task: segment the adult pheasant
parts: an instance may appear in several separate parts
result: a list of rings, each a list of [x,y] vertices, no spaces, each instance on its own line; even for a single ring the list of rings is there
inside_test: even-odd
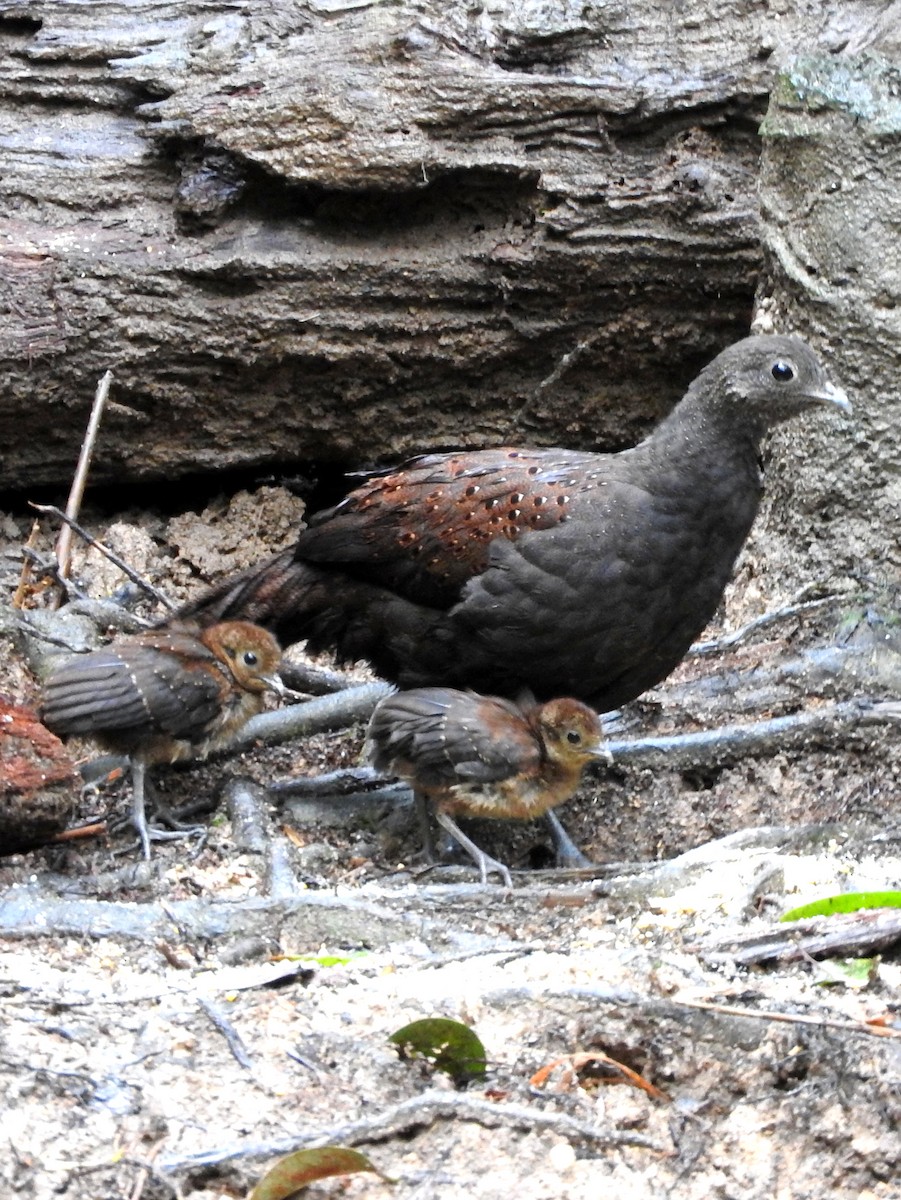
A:
[[[642,443],[617,454],[601,454],[559,449],[502,448],[429,455],[368,479],[334,508],[315,514],[294,548],[221,584],[180,614],[203,621],[244,618],[274,629],[284,643],[306,637],[311,650],[332,649],[344,660],[367,659],[381,675],[405,688],[427,685],[462,687],[515,698],[526,688],[539,700],[571,695],[605,712],[634,698],[669,674],[713,615],[756,514],[762,490],[759,454],[762,437],[773,425],[829,407],[851,411],[846,395],[831,383],[812,348],[796,337],[748,337],[719,354],[695,379],[682,400]]]

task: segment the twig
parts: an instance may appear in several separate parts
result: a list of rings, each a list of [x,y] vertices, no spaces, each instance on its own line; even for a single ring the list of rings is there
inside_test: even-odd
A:
[[[152,1174],[159,1179],[158,1173],[154,1171],[153,1163],[158,1156],[162,1147],[162,1143],[157,1143],[150,1152],[148,1158],[135,1163],[138,1167],[133,1187],[128,1200],[141,1200],[148,1180]]]
[[[230,780],[225,787],[223,799],[232,828],[232,841],[236,849],[240,852],[265,854],[270,849],[271,841],[268,821],[264,806],[265,791],[249,780],[238,777]]]
[[[77,520],[103,413],[113,376],[111,371],[107,370],[98,383],[88,424],[66,506],[66,517],[69,519],[61,530],[56,543],[56,555],[60,578],[64,580],[68,578],[71,556],[72,531],[69,521]]]
[[[77,643],[72,642],[64,637],[53,634],[43,629],[26,616],[20,616],[18,622],[19,628],[31,637],[74,653],[85,653],[89,648],[82,640]]]
[[[23,547],[23,563],[19,581],[12,600],[12,606],[16,609],[21,609],[24,604],[29,584],[31,580],[33,560],[26,551],[34,550],[40,530],[40,523],[35,518],[28,538]]]
[[[382,945],[429,935],[422,919],[389,908],[370,899],[310,891],[277,900],[252,895],[238,900],[211,900],[197,897],[163,903],[138,903],[96,900],[69,896],[59,899],[46,898],[22,887],[0,894],[0,936],[16,939],[55,936],[93,937],[106,936],[150,942],[171,937],[173,924],[186,944],[250,935],[270,937],[285,925],[302,927],[311,943],[348,941]]]
[[[105,835],[108,831],[107,821],[100,821],[71,828],[65,829],[50,839],[50,844],[54,844],[92,837]]]
[[[728,1016],[794,1024],[802,1024],[815,1027],[833,1029],[870,1036],[894,1038],[901,1038],[901,1029],[893,1029],[883,1026],[856,1021],[817,1017],[805,1014],[795,1014],[772,1010],[758,1010],[720,1004],[711,1002],[669,998],[668,1003],[680,1007],[686,1007]]]
[[[157,1157],[161,1146],[156,1146],[153,1151],[153,1159],[143,1159],[133,1156],[126,1156],[121,1160],[121,1164],[137,1168],[138,1172],[133,1193],[129,1200],[140,1200],[149,1177],[156,1185],[165,1187],[174,1200],[184,1200],[184,1194],[181,1188],[173,1181],[167,1178],[155,1165],[153,1160]]]
[[[516,959],[546,950],[546,946],[544,942],[521,943],[499,943],[495,945],[480,947],[442,954],[433,954],[416,964],[415,970],[439,969],[447,966],[469,961],[474,958],[492,958],[491,966],[495,967],[504,966]]]
[[[135,1188],[140,1184],[140,1190],[136,1193],[140,1197],[148,1177],[152,1177],[155,1183],[165,1188],[168,1194],[176,1200],[184,1200],[184,1194],[177,1182],[166,1177],[155,1167],[151,1159],[140,1159],[129,1154],[116,1161],[112,1161],[108,1158],[98,1163],[80,1163],[77,1167],[78,1177],[93,1174],[102,1174],[118,1171],[122,1165],[132,1167],[137,1169]],[[158,1152],[159,1147],[155,1147],[153,1153],[154,1158]],[[135,1194],[134,1189],[129,1200],[133,1200]]]
[[[756,1009],[725,1005],[716,1002],[669,997],[662,998],[622,989],[611,989],[601,986],[576,986],[567,987],[548,987],[526,986],[498,989],[483,996],[484,1003],[500,1007],[508,1007],[513,1003],[546,1005],[557,1000],[575,1001],[590,1005],[595,1012],[599,1005],[640,1010],[646,1019],[682,1019],[680,1009],[695,1009],[719,1015],[835,1029],[854,1034],[901,1039],[901,1030],[874,1023],[783,1012],[778,1010]]]
[[[573,1053],[557,1058],[540,1069],[529,1080],[531,1086],[537,1089],[543,1087],[556,1067],[567,1066],[574,1076],[584,1067],[595,1064],[601,1064],[611,1067],[614,1071],[619,1073],[619,1077],[605,1077],[605,1082],[619,1082],[624,1081],[641,1090],[656,1099],[670,1101],[671,1097],[628,1066],[600,1050]]]
[[[65,529],[76,532],[85,542],[95,548],[137,585],[150,595],[171,612],[177,607],[158,589],[148,582],[108,547],[95,538],[69,514],[52,505],[44,505],[29,501],[30,507],[40,512],[58,517],[64,524]],[[62,578],[62,568],[60,574]]]
[[[312,776],[296,776],[267,784],[267,791],[280,796],[307,797],[314,799],[331,798],[344,798],[355,799],[373,796],[382,798],[384,794],[391,795],[399,790],[396,780],[377,774],[370,766],[344,768]],[[408,785],[402,785],[403,790],[409,791]]]
[[[764,613],[729,633],[717,638],[693,644],[687,654],[697,657],[710,656],[732,648],[745,640],[754,633],[771,625],[826,605],[840,598],[835,594],[798,603],[791,603],[779,609]]]
[[[243,1068],[250,1070],[253,1065],[249,1055],[238,1032],[216,1005],[204,997],[198,997],[198,1004],[206,1014],[214,1026],[223,1036],[232,1055]]]
[[[232,842],[240,852],[263,855],[264,865],[265,893],[274,900],[293,897],[298,888],[286,840],[282,837],[273,837],[265,803],[268,792],[249,780],[238,777],[229,781],[224,792],[225,807],[232,825]]]
[[[377,1142],[405,1135],[408,1131],[430,1126],[441,1120],[459,1120],[475,1122],[490,1128],[509,1127],[534,1131],[552,1131],[578,1143],[603,1147],[630,1146],[665,1153],[667,1148],[643,1135],[629,1131],[602,1129],[563,1113],[550,1112],[519,1105],[497,1103],[473,1096],[449,1093],[435,1089],[399,1104],[374,1117],[274,1141],[222,1147],[178,1158],[172,1157],[160,1161],[160,1169],[171,1172],[218,1164],[239,1159],[263,1159],[285,1154],[307,1146],[334,1144],[350,1145]]]
[[[41,591],[47,587],[57,586],[63,589],[67,595],[73,595],[80,599],[84,597],[84,593],[72,579],[64,580],[60,577],[58,565],[54,554],[43,555],[27,544],[22,546],[22,555],[30,565],[32,577],[36,568],[39,575],[39,586]]]
[[[535,402],[542,399],[547,390],[557,383],[568,370],[590,349],[594,346],[600,336],[600,332],[596,332],[580,340],[571,350],[562,354],[558,362],[551,372],[536,387],[532,395],[523,402],[513,415],[514,421],[520,421],[528,408]]]
[[[278,837],[271,840],[265,866],[264,879],[265,891],[268,896],[275,900],[290,898],[298,892],[298,882],[294,870],[289,840],[285,837]]]

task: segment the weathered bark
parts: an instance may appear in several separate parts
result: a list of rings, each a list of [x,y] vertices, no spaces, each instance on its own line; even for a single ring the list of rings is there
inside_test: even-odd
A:
[[[786,3],[783,12],[754,0],[580,5],[509,1],[477,9],[439,2],[268,4],[86,0],[63,4],[0,3],[0,105],[3,153],[0,276],[5,314],[0,326],[3,486],[13,489],[69,479],[96,378],[112,366],[116,383],[92,480],[155,478],[224,467],[321,458],[358,465],[427,446],[519,440],[622,446],[665,409],[702,362],[746,330],[760,261],[756,211],[757,127],[778,64],[803,44],[831,54],[875,24],[888,6],[881,0]]]
[[[898,418],[901,407],[901,244],[898,237],[899,189],[901,178],[901,5],[892,5],[885,19],[894,18],[890,39],[881,43],[884,54],[849,52],[837,59],[817,55],[797,60],[779,79],[763,129],[764,150],[761,185],[762,233],[768,267],[761,288],[763,321],[807,333],[822,347],[855,404],[854,417],[839,437],[824,422],[799,432],[782,430],[774,437],[773,452],[792,466],[770,477],[767,503],[749,552],[759,547],[771,572],[781,572],[788,591],[801,579],[848,576],[866,593],[895,609],[901,562],[897,537],[901,512],[901,437]],[[805,533],[803,568],[797,571],[790,541],[801,527]]]

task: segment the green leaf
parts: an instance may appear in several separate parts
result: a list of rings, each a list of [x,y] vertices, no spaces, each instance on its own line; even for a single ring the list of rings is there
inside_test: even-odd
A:
[[[479,1038],[468,1026],[449,1018],[430,1018],[412,1022],[392,1034],[389,1041],[397,1045],[402,1057],[422,1057],[432,1062],[436,1069],[443,1071],[457,1082],[482,1077],[486,1072],[486,1052]]]
[[[368,951],[353,951],[346,954],[331,954],[327,953],[290,955],[286,956],[290,961],[309,962],[320,967],[344,966],[367,956]]]
[[[901,891],[891,891],[844,893],[822,899],[791,909],[780,918],[783,922],[803,919],[811,917],[853,912],[858,910],[888,907],[901,907]]]
[[[395,1182],[376,1168],[366,1156],[352,1149],[338,1146],[326,1146],[321,1148],[297,1151],[282,1158],[263,1177],[250,1194],[249,1200],[287,1200],[310,1183],[333,1176],[350,1174],[363,1171],[375,1172],[387,1183]]]
[[[817,963],[824,976],[816,981],[818,986],[841,986],[862,989],[870,985],[876,979],[879,961],[878,957],[868,958],[834,959],[826,963]]]

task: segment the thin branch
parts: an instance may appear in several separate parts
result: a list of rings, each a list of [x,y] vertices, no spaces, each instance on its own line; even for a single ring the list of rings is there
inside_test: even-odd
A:
[[[18,585],[12,600],[12,606],[16,609],[22,609],[31,583],[33,561],[28,552],[34,550],[40,531],[40,523],[35,518],[27,541],[23,547],[23,564]]]
[[[672,997],[661,997],[600,986],[575,985],[570,987],[523,987],[499,989],[486,995],[486,1001],[496,1006],[509,1006],[513,1001],[521,1005],[536,1003],[544,1005],[557,1000],[573,1001],[591,1005],[594,1010],[600,1005],[629,1009],[639,1009],[648,1019],[684,1019],[680,1010],[689,1009],[704,1011],[719,1015],[840,1030],[847,1033],[901,1040],[901,1029],[870,1022],[727,1005],[716,1002]]]
[[[312,695],[322,695],[344,690],[357,684],[359,680],[348,674],[317,666],[304,661],[285,659],[279,669],[280,676],[287,686],[299,692],[306,692]]]
[[[518,421],[522,419],[531,405],[543,398],[548,389],[554,386],[572,366],[576,364],[583,355],[596,344],[600,336],[600,332],[596,332],[580,340],[571,350],[563,354],[553,369],[537,386],[534,391],[513,414],[513,420]]]
[[[688,654],[695,657],[711,656],[732,648],[744,641],[754,633],[769,626],[834,602],[840,596],[830,595],[797,603],[793,602],[779,609],[766,612],[727,634],[718,638],[692,644]]]
[[[686,1007],[728,1016],[794,1024],[800,1024],[827,1029],[833,1029],[863,1035],[897,1039],[901,1038],[901,1030],[865,1022],[818,1017],[805,1014],[796,1014],[764,1009],[758,1010],[720,1004],[712,1002],[668,998],[668,1003],[682,1007]]]
[[[113,376],[111,371],[107,370],[98,383],[86,432],[82,445],[76,470],[66,506],[66,515],[69,519],[61,530],[57,540],[56,553],[60,578],[64,580],[68,577],[71,557],[72,530],[69,522],[76,520],[78,516],[102,418]]]
[[[39,512],[55,516],[63,522],[66,529],[75,532],[89,545],[95,548],[132,581],[170,611],[174,611],[176,607],[165,595],[146,580],[108,547],[95,538],[69,514],[52,505],[44,505],[29,501],[29,506]],[[62,578],[62,566],[59,572]]]
[[[0,936],[16,939],[55,936],[93,937],[112,936],[151,943],[171,936],[174,924],[187,944],[236,936],[270,936],[288,922],[301,922],[311,943],[343,941],[385,944],[428,935],[422,919],[397,911],[369,897],[333,896],[326,892],[298,892],[290,898],[245,897],[239,900],[210,900],[205,897],[194,897],[163,904],[108,901],[71,896],[55,899],[22,887],[0,894]]]
[[[89,649],[84,644],[83,640],[76,644],[64,637],[53,634],[43,629],[25,616],[20,616],[18,623],[19,628],[29,636],[73,653],[85,653]]]
[[[788,963],[822,957],[854,957],[883,952],[901,941],[901,910],[894,907],[878,907],[798,920],[761,931],[753,930],[707,942],[699,946],[688,947],[689,951],[699,953],[704,960],[711,963],[728,962],[743,965],[754,965],[767,962]]]
[[[231,1053],[240,1066],[251,1071],[253,1065],[244,1043],[237,1031],[217,1006],[203,996],[197,998],[198,1004],[206,1014],[214,1026],[223,1036]]]
[[[107,821],[101,821],[68,828],[59,833],[50,839],[50,844],[54,844],[92,837],[104,836],[108,831]]]

